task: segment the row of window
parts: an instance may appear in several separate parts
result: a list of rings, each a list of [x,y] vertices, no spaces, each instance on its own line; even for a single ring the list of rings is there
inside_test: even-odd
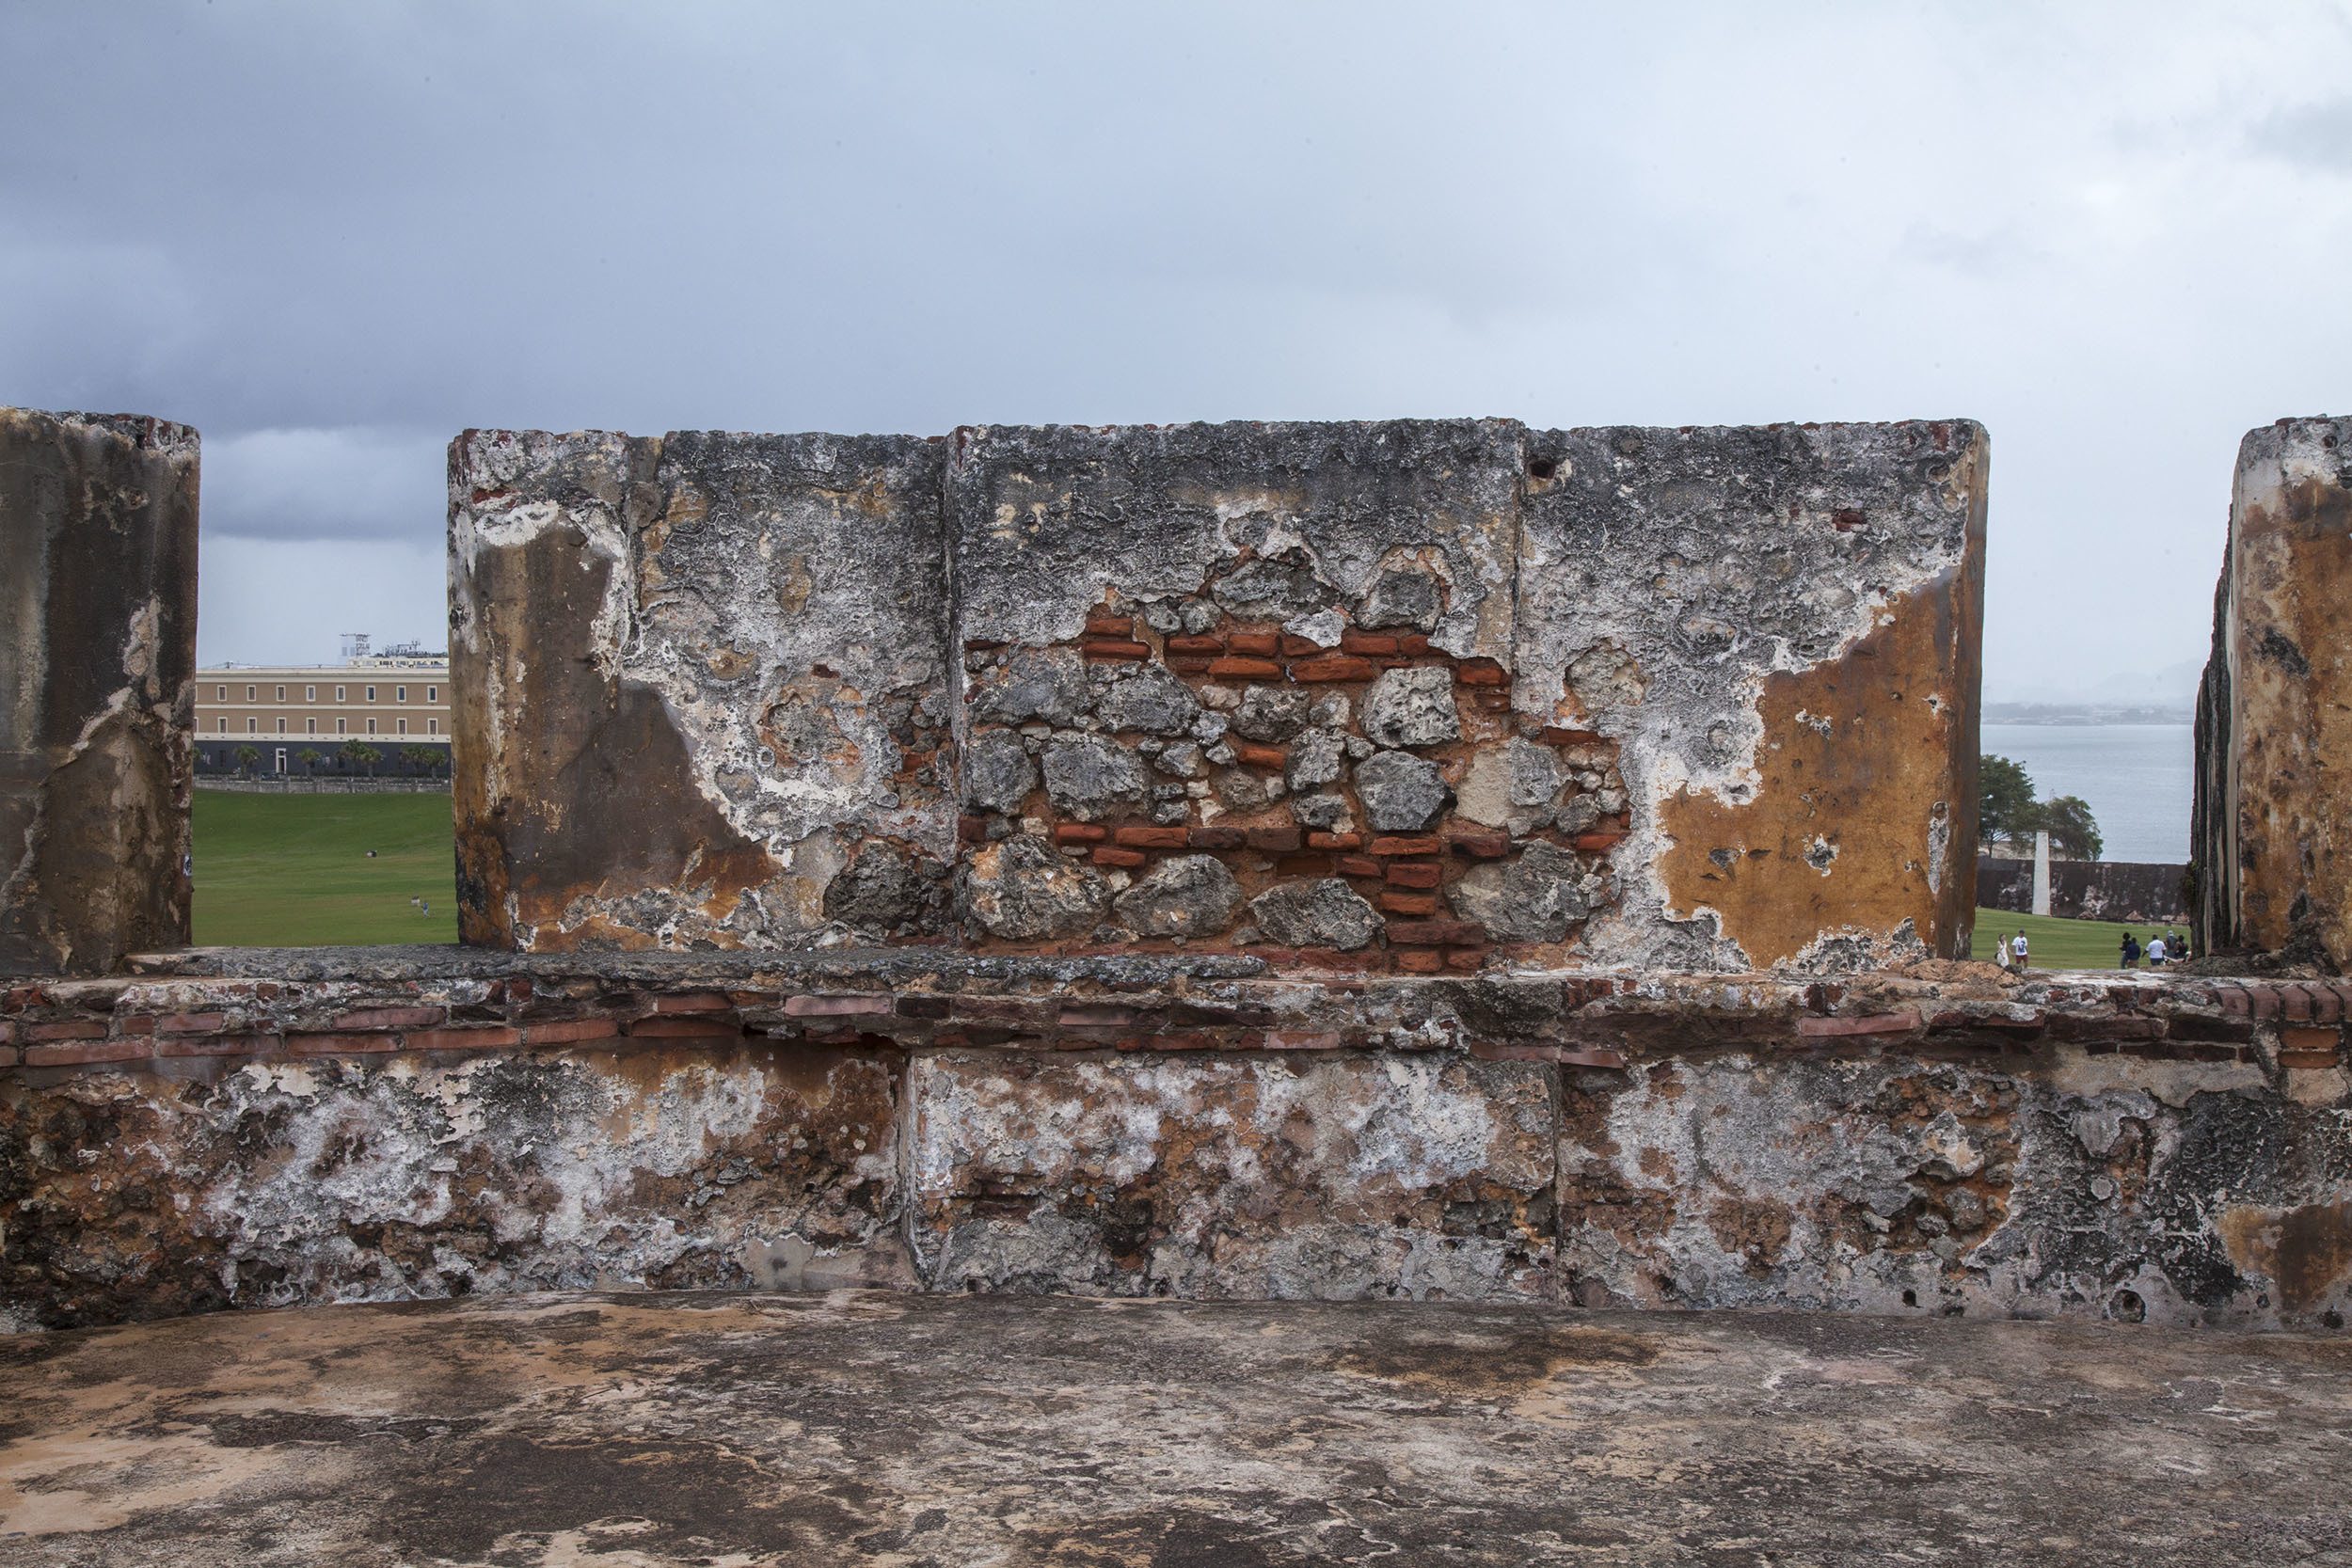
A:
[[[393,689],[395,702],[404,703],[408,701],[408,686],[397,684]],[[423,688],[425,703],[438,702],[437,686],[428,685]],[[378,688],[373,685],[363,686],[364,701],[373,702],[377,700]],[[304,689],[304,702],[316,702],[318,688],[314,685],[305,685]],[[249,703],[257,701],[258,686],[248,683],[245,688],[245,700]],[[334,702],[341,703],[347,701],[347,687],[339,685],[334,687]],[[216,702],[229,702],[230,686],[216,685]],[[281,702],[287,701],[288,686],[278,684],[275,688],[275,701]]]
[[[334,721],[334,735],[348,735],[346,719],[337,718]],[[318,719],[306,719],[304,734],[319,735]],[[437,719],[427,719],[424,735],[440,735]],[[402,718],[395,721],[397,727],[393,734],[404,735],[409,734],[408,720]],[[244,733],[249,735],[258,734],[258,720],[247,717]],[[288,735],[288,720],[282,717],[276,720],[276,734]],[[365,721],[365,735],[378,734],[377,720],[371,718]],[[230,734],[230,721],[226,717],[216,720],[218,735]]]

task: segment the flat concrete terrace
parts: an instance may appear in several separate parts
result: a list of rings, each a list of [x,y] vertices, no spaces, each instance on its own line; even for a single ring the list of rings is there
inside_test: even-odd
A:
[[[244,1313],[0,1339],[0,1560],[14,1564],[1262,1564],[1305,1562],[2352,1562],[2352,1340],[2039,1323],[1904,1322],[1862,1316],[1617,1313],[1453,1304],[1154,1303],[846,1292],[818,1294],[560,1294]]]

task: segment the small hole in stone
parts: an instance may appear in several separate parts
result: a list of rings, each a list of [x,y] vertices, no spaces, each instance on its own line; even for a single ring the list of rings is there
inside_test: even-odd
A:
[[[1908,1289],[1902,1291],[1902,1299],[1903,1305],[1909,1307],[1915,1307],[1917,1304],[1916,1294],[1915,1291]]]
[[[2343,1329],[2345,1322],[2344,1315],[2339,1311],[2331,1309],[2323,1314],[2322,1322],[2325,1326],[2332,1330]]]
[[[1530,457],[1525,468],[1530,477],[1541,481],[1549,481],[1556,476],[1558,469],[1557,459],[1549,457]]]
[[[2111,1299],[2109,1305],[2109,1316],[2119,1322],[2138,1323],[2145,1321],[2146,1310],[2144,1300],[2137,1292],[2126,1289],[2118,1291]]]

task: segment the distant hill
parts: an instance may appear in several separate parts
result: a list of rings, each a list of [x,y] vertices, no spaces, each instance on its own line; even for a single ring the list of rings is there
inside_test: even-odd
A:
[[[1986,722],[2077,725],[2106,724],[2187,723],[2193,719],[2196,693],[2202,673],[2202,662],[2184,661],[2138,673],[2115,673],[2076,689],[2050,687],[2000,689],[1997,699],[1989,693],[1981,715]]]

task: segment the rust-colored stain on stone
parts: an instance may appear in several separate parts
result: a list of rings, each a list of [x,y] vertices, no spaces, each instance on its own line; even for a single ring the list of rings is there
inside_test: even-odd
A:
[[[1735,804],[1686,788],[1664,801],[1661,821],[1673,845],[1659,859],[1660,873],[1677,912],[1717,911],[1726,936],[1760,967],[1788,962],[1823,939],[1858,926],[1882,941],[1907,924],[1931,953],[1964,957],[1972,912],[1976,805],[1975,712],[1973,584],[1963,579],[1940,583],[1883,613],[1879,626],[1832,663],[1766,677],[1757,705],[1765,736],[1755,760],[1759,782],[1749,800]],[[1917,807],[1915,818],[1891,818],[1878,808],[1889,800]]]

